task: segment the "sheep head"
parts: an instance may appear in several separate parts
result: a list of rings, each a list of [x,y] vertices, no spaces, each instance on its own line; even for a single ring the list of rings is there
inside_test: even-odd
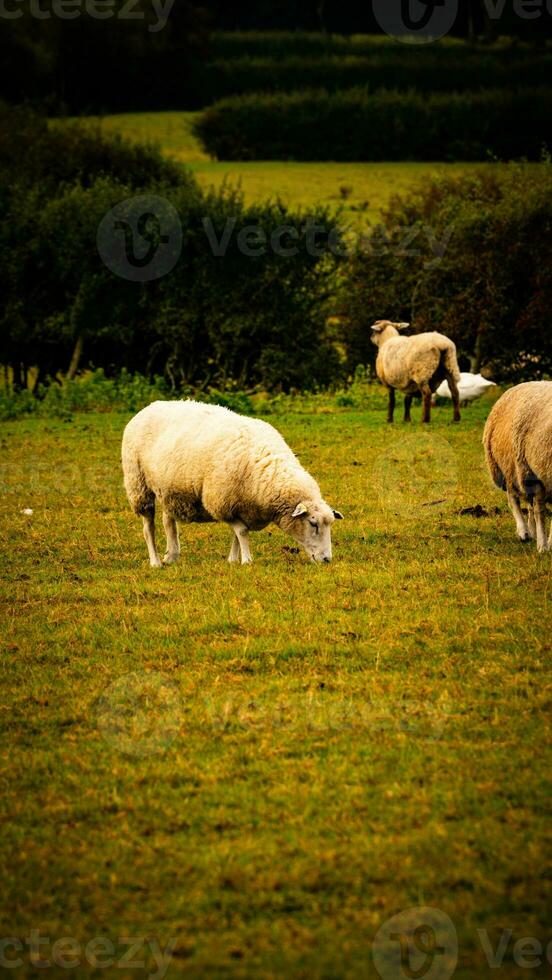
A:
[[[299,543],[314,562],[330,562],[332,558],[331,528],[335,520],[344,519],[340,512],[333,510],[322,499],[301,501],[295,507],[291,514],[286,516],[281,522],[282,529],[286,531]]]
[[[372,334],[371,339],[372,343],[379,347],[393,336],[397,336],[400,331],[407,329],[411,325],[407,322],[394,322],[387,320],[377,320],[371,327]]]

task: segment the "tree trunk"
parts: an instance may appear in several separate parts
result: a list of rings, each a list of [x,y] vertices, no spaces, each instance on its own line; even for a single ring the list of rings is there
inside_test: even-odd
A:
[[[66,380],[72,380],[75,378],[79,365],[83,350],[84,339],[82,334],[78,334],[67,373]]]
[[[470,372],[476,374],[480,373],[482,354],[481,348],[482,346],[482,331],[478,329],[473,353],[470,357]]]
[[[37,394],[38,388],[42,382],[46,374],[45,368],[41,364],[38,368],[35,380],[33,386],[32,391],[33,395]]]

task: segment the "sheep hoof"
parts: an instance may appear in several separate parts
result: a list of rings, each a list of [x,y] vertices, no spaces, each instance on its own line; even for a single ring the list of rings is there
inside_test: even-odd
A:
[[[163,564],[159,558],[158,559],[154,559],[150,560],[150,566],[153,568],[159,568],[163,567]]]
[[[163,562],[164,565],[169,565],[174,563],[178,561],[179,555],[177,554],[172,554],[168,553],[164,555]]]

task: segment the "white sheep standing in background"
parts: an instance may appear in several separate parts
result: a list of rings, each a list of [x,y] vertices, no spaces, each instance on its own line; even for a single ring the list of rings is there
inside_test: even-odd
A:
[[[509,505],[515,519],[518,536],[523,542],[535,537],[539,553],[552,549],[552,529],[548,542],[545,535],[546,503],[552,500],[552,381],[525,382],[506,391],[492,408],[485,427],[483,439],[487,464],[492,478],[497,486],[507,492]],[[527,523],[520,505],[520,498],[527,500],[529,512]]]
[[[166,565],[176,561],[181,553],[176,520],[184,522],[225,522],[234,530],[234,537],[228,561],[252,562],[248,538],[250,530],[261,530],[272,522],[292,536],[315,562],[331,562],[331,525],[343,516],[324,502],[317,484],[301,465],[280,434],[269,424],[261,420],[240,416],[226,408],[190,401],[154,402],[138,413],[127,425],[123,436],[122,457],[125,487],[133,511],[142,518],[151,566],[162,566],[155,544],[155,505],[158,501],[163,507],[163,522],[167,540]]]
[[[480,374],[473,374],[469,372],[460,372],[460,379],[457,383],[460,404],[464,406],[482,396],[489,387],[496,386],[494,382],[485,378]],[[444,380],[436,390],[435,395],[444,398],[450,398],[452,397],[448,381]]]
[[[419,390],[423,398],[423,422],[430,422],[432,396],[442,380],[448,381],[454,406],[454,422],[460,421],[458,386],[460,375],[454,342],[442,334],[435,332],[422,333],[407,337],[401,337],[398,332],[409,327],[408,323],[393,323],[387,320],[380,320],[372,325],[372,342],[379,348],[376,363],[376,373],[389,392],[388,422],[392,422],[395,404],[395,388],[405,394],[404,421],[411,422],[410,411],[413,395]]]

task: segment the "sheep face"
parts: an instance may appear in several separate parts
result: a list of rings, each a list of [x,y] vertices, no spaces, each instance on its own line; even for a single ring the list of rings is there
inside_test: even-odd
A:
[[[371,327],[371,342],[379,348],[384,343],[393,336],[397,336],[399,331],[407,329],[411,324],[404,322],[393,323],[387,320],[378,320]]]
[[[342,519],[342,515],[337,511],[333,511],[324,501],[305,501],[298,504],[291,516],[291,520],[286,528],[292,536],[304,549],[312,561],[329,563],[332,559],[331,528],[336,519]]]

